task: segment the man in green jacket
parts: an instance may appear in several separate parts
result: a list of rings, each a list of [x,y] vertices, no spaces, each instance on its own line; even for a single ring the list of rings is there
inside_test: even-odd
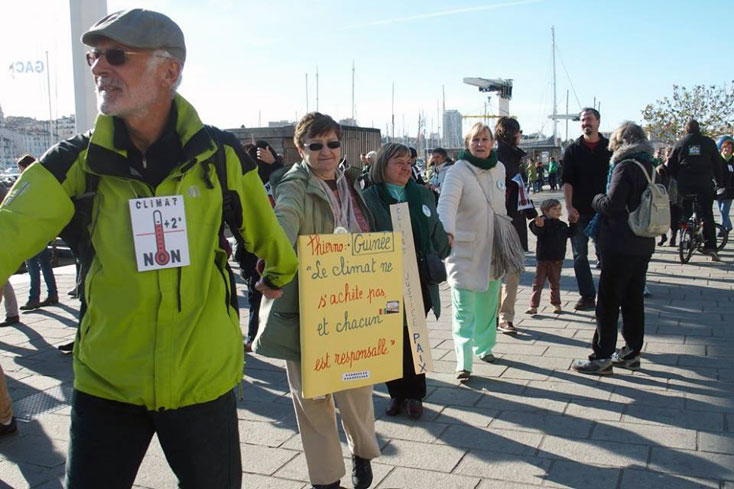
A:
[[[233,280],[220,239],[223,193],[214,162],[224,154],[228,187],[239,202],[239,230],[248,249],[265,260],[266,266],[256,287],[267,297],[276,297],[297,271],[297,258],[270,205],[255,166],[232,135],[203,125],[192,106],[176,92],[186,55],[183,33],[171,19],[159,13],[137,9],[108,14],[81,37],[92,49],[86,56],[96,83],[99,114],[93,131],[56,145],[22,175],[0,208],[0,242],[11,243],[0,256],[0,284],[28,257],[34,255],[68,223],[74,213],[73,199],[85,193],[92,174],[98,178],[89,227],[93,254],[84,283],[82,316],[74,348],[74,392],[72,402],[70,442],[66,473],[66,488],[130,488],[154,432],[181,487],[240,488],[242,475],[234,388],[241,381],[244,355]]]

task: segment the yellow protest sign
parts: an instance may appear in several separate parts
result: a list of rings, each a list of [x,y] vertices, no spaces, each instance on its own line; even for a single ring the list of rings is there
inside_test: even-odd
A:
[[[303,397],[311,398],[330,393],[388,381],[402,377],[403,309],[402,257],[400,233],[365,233],[298,236],[300,332]]]

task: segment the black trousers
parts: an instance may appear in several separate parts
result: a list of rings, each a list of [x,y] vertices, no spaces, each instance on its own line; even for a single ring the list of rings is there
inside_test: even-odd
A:
[[[679,194],[684,195],[696,194],[696,199],[697,205],[695,210],[697,214],[703,220],[703,232],[705,243],[705,248],[710,249],[716,249],[716,235],[714,223],[713,206],[715,195],[714,188],[710,185],[702,187],[700,186],[690,186],[683,182],[679,181],[678,186]],[[693,213],[692,199],[683,199],[683,220],[687,221]]]
[[[403,377],[386,383],[391,398],[400,400],[409,399],[416,399],[420,400],[424,398],[426,394],[426,378],[425,374],[416,374],[413,363],[412,349],[412,345],[407,326],[403,326],[404,333],[403,346]]]
[[[132,487],[138,470],[154,433],[156,433],[168,463],[178,479],[180,488],[203,489],[217,488],[241,489],[242,473],[235,395],[232,391],[212,401],[172,410],[148,411],[145,407],[98,398],[75,390],[72,397],[71,428],[65,487],[69,489],[128,489]]]
[[[248,342],[254,341],[259,329],[259,313],[262,300],[262,293],[253,287],[251,289],[248,285],[249,318],[248,327],[248,332],[245,340]]]
[[[644,301],[643,297],[646,271],[651,255],[626,255],[615,253],[606,253],[602,251],[601,270],[596,309],[596,318],[597,328],[592,341],[593,353],[589,359],[609,359],[616,349],[617,337],[617,326],[620,309],[623,317],[622,335],[628,347],[636,353],[641,351],[644,339]]]

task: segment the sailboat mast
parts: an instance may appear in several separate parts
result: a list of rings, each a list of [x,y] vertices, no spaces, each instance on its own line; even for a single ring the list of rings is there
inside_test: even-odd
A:
[[[554,147],[557,143],[557,96],[556,73],[556,58],[555,37],[555,33],[554,26],[551,27],[552,35],[552,54],[553,76],[553,141]]]

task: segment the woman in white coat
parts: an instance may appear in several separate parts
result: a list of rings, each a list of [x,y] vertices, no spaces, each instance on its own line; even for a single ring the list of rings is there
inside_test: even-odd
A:
[[[452,252],[446,260],[448,282],[452,289],[453,320],[452,326],[457,365],[457,380],[466,381],[472,372],[473,353],[486,362],[493,362],[495,358],[492,353],[496,338],[496,326],[500,281],[494,272],[492,263],[495,213],[506,215],[505,196],[505,169],[493,149],[494,141],[490,128],[481,122],[471,127],[465,137],[465,149],[458,155],[458,160],[448,172],[443,184],[438,206],[439,217],[452,244]]]

